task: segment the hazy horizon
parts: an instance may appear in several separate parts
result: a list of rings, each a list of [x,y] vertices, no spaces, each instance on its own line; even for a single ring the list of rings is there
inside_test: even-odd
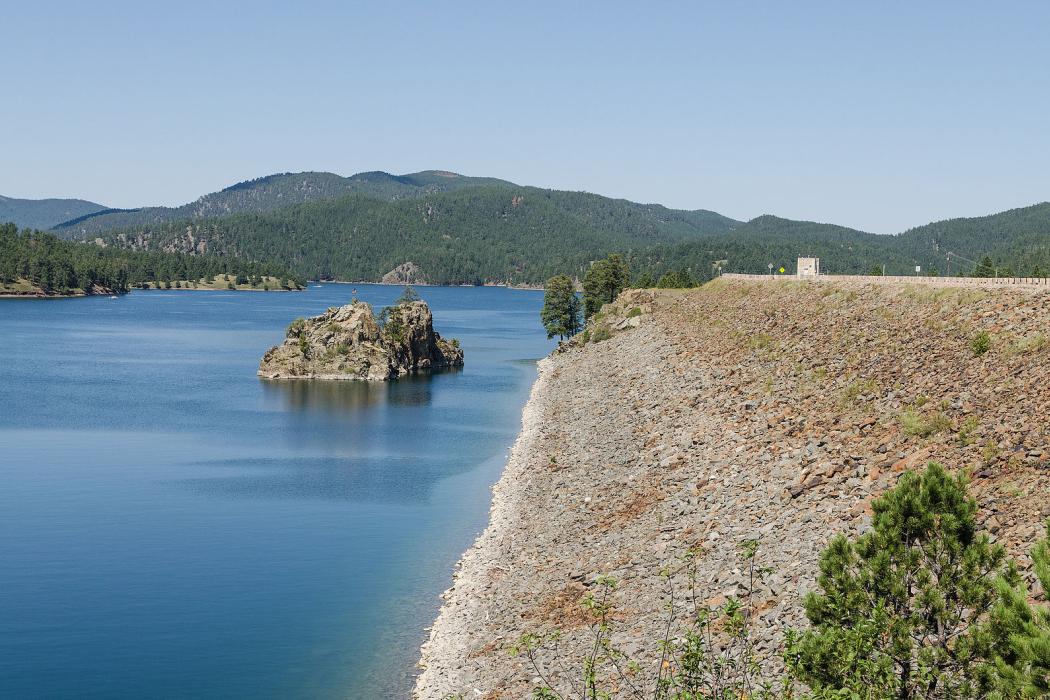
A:
[[[0,47],[8,77],[0,195],[19,198],[79,197],[117,208],[182,204],[243,180],[280,172],[318,170],[347,175],[375,169],[400,174],[433,168],[506,179],[523,185],[585,191],[683,209],[709,209],[743,221],[767,213],[890,234],[940,219],[987,214],[1050,200],[1050,175],[1044,166],[1050,135],[1044,127],[1050,50],[1040,37],[1050,6],[1020,2],[1005,8],[933,3],[918,7],[843,7],[832,3],[738,8],[715,5],[639,11],[622,4],[543,5],[521,10],[478,4],[452,7],[352,8],[335,3],[154,7],[119,2],[91,8],[64,3],[7,10],[8,39]]]

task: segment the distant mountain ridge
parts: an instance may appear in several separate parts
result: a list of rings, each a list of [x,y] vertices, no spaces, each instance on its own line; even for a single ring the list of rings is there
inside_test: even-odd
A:
[[[465,176],[440,169],[402,175],[372,170],[347,177],[325,172],[280,173],[240,182],[179,207],[150,207],[132,210],[103,209],[88,202],[87,212],[52,227],[58,235],[138,248],[171,250],[281,261],[304,275],[359,280],[377,279],[401,264],[416,262],[432,282],[506,281],[536,283],[553,270],[577,272],[588,261],[617,249],[630,254],[635,268],[658,272],[687,269],[701,279],[721,271],[765,272],[770,264],[792,270],[797,255],[820,256],[823,270],[832,273],[866,273],[879,268],[891,274],[914,274],[916,268],[941,274],[973,271],[974,261],[989,255],[998,274],[1050,275],[1050,202],[979,217],[949,219],[919,226],[895,235],[878,235],[832,224],[791,220],[765,214],[743,223],[709,210],[678,210],[587,193],[527,187],[496,178]]]
[[[80,199],[70,199],[52,198],[35,200],[31,199],[22,199],[0,196],[0,223],[8,222],[15,223],[18,227],[46,230],[71,219],[83,217],[108,209],[103,205]]]
[[[399,176],[380,171],[363,172],[347,177],[327,172],[280,173],[240,182],[178,207],[146,207],[128,210],[106,209],[86,213],[50,225],[56,234],[68,238],[93,237],[113,229],[223,216],[240,213],[271,211],[296,204],[332,199],[351,194],[358,194],[391,201],[478,186],[514,184],[494,178],[465,176],[447,171],[431,170]]]
[[[390,199],[355,193],[332,199],[305,202],[273,210],[132,226],[101,234],[104,244],[139,249],[176,251],[283,261],[305,276],[359,281],[376,280],[407,262],[416,264],[428,282],[462,284],[501,282],[540,283],[550,275],[569,270],[581,274],[589,262],[611,250],[645,249],[723,233],[739,225],[738,221],[707,210],[684,211],[614,199],[588,193],[540,189],[507,183],[475,186]],[[432,182],[415,180],[410,187],[429,187]],[[404,184],[384,177],[384,185]]]

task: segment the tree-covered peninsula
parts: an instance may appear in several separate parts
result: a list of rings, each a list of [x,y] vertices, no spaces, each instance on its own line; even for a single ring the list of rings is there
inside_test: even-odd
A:
[[[176,289],[300,289],[305,282],[279,264],[260,262],[238,257],[196,256],[176,252],[131,250],[60,239],[50,234],[32,230],[19,230],[15,224],[0,224],[0,296],[71,296],[125,293],[134,287]]]

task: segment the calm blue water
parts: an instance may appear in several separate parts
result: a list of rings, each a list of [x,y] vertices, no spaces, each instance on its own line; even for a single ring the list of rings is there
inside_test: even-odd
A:
[[[259,358],[292,319],[349,301],[349,285],[325,285],[302,293],[136,292],[119,299],[0,300],[0,677],[3,697],[146,697],[367,698],[406,697],[424,628],[431,624],[454,563],[486,521],[490,493],[519,427],[520,412],[535,374],[534,361],[552,349],[538,324],[540,293],[492,288],[421,288],[443,336],[459,338],[466,352],[465,370],[390,383],[265,383],[254,376]],[[401,293],[397,287],[358,285],[358,296],[380,308]]]

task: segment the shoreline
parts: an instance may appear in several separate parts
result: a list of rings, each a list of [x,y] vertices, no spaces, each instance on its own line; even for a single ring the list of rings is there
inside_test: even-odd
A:
[[[56,294],[52,295],[27,293],[23,294],[6,294],[0,294],[0,299],[65,299],[82,298],[92,296],[112,296],[104,294],[88,294],[84,293],[80,294]]]
[[[420,671],[411,697],[420,699],[447,697],[463,675],[459,671],[470,657],[472,637],[468,631],[475,628],[474,614],[481,609],[481,601],[474,593],[475,588],[486,585],[483,577],[488,563],[497,559],[507,525],[517,514],[516,506],[522,496],[525,473],[529,470],[529,459],[540,436],[550,399],[548,390],[555,363],[551,355],[537,361],[537,375],[526,403],[522,410],[521,427],[499,479],[493,487],[487,526],[455,564],[451,586],[441,594],[441,607],[420,650],[418,665]]]
[[[486,283],[481,285],[465,284],[453,284],[413,283],[395,283],[364,281],[318,280],[307,280],[307,283],[351,285],[365,285],[402,287],[406,286],[419,287],[438,287],[461,288],[492,287],[529,291],[543,291],[544,287],[540,285],[493,283]]]
[[[124,296],[136,292],[168,291],[217,292],[300,292],[305,291],[306,287],[299,289],[236,289],[206,288],[202,287],[192,288],[187,287],[166,289],[152,288],[140,288],[136,287],[122,293],[111,291],[96,293],[64,294],[29,293],[0,293],[0,299],[75,299],[93,297],[103,297]]]
[[[300,292],[305,291],[306,287],[299,289],[267,289],[244,288],[230,289],[226,288],[186,287],[164,289],[153,287],[147,288],[134,288],[128,292],[139,291],[147,292],[156,291],[171,291],[180,292],[184,291],[197,292]]]
[[[10,293],[0,293],[0,299],[69,299],[93,297],[121,296],[135,292],[169,291],[182,292],[186,291],[193,292],[305,292],[313,284],[365,285],[402,287],[407,285],[399,283],[365,282],[351,282],[331,280],[308,280],[307,285],[299,289],[260,289],[254,288],[234,289],[199,287],[186,287],[163,289],[153,287],[143,288],[135,287],[124,293],[109,292],[94,294],[83,293],[79,294]],[[519,291],[544,291],[542,286],[496,284],[474,285],[451,285],[421,283],[409,285],[416,287],[439,287],[458,288],[491,287],[502,288]]]

